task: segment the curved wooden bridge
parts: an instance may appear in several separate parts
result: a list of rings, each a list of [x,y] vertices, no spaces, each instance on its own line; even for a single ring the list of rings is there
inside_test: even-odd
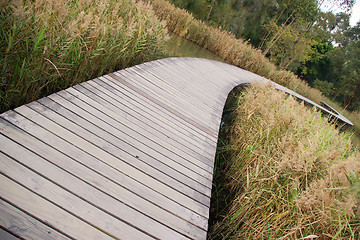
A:
[[[223,107],[229,92],[236,86],[240,84],[266,80],[257,75],[227,64],[209,60],[190,58],[169,58],[139,65],[88,81],[0,115],[0,226],[0,238],[55,239],[205,239],[207,232],[214,160]],[[277,87],[290,93],[294,93],[277,85]]]

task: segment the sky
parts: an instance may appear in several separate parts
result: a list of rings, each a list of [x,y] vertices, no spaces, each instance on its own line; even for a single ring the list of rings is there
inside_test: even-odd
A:
[[[356,0],[355,5],[353,7],[351,16],[350,21],[350,25],[352,26],[356,25],[356,24],[360,19],[360,0]]]
[[[355,26],[356,24],[360,19],[360,0],[355,0],[355,3],[352,9],[352,12],[350,20],[350,24],[351,26]],[[323,6],[320,8],[325,12],[327,12],[329,7]],[[339,12],[342,10],[337,9],[333,9],[333,12]]]

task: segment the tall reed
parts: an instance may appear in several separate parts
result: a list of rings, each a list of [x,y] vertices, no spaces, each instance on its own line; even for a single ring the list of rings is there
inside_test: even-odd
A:
[[[360,239],[360,154],[357,149],[352,147],[349,134],[340,134],[337,129],[313,109],[309,109],[292,98],[268,86],[252,86],[233,99],[235,112],[232,124],[222,129],[223,144],[218,149],[212,204],[213,225],[209,234],[209,239]],[[218,193],[222,197],[216,197]]]
[[[252,47],[248,42],[241,39],[237,39],[233,34],[222,29],[209,26],[202,21],[196,19],[189,13],[185,10],[177,8],[165,0],[147,0],[153,4],[154,11],[159,18],[166,21],[166,27],[171,31],[213,52],[221,57],[229,63],[260,75],[285,86],[315,101],[321,102],[322,97],[321,92],[308,86],[305,82],[296,77],[292,72],[280,70],[263,55],[261,51]]]
[[[351,113],[345,110],[341,112],[342,107],[322,95],[321,91],[311,87],[304,81],[300,79],[290,71],[279,70],[271,61],[264,56],[260,50],[254,48],[246,41],[242,39],[236,39],[233,34],[222,29],[209,26],[202,21],[198,20],[185,10],[176,7],[165,0],[146,0],[152,3],[153,8],[157,16],[162,20],[166,21],[166,27],[171,31],[213,52],[225,60],[229,63],[247,70],[269,79],[286,87],[318,103],[324,101],[335,107],[355,124],[354,131],[360,133],[360,119],[355,113]]]
[[[163,55],[163,47],[166,35],[166,30],[163,23],[158,20],[149,4],[141,1],[125,0],[74,0],[70,1],[62,0],[0,0],[0,20],[1,24],[0,39],[0,69],[1,73],[0,90],[0,112],[12,108],[53,92],[112,71],[143,62],[155,59]]]

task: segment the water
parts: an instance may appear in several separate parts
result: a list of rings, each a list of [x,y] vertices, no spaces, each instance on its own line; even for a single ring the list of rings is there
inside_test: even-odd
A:
[[[221,62],[225,62],[224,60],[217,55],[210,51],[198,45],[179,36],[173,33],[169,32],[170,39],[167,43],[167,53],[172,57],[193,57],[202,58],[219,61]],[[354,145],[359,147],[360,149],[360,134],[355,130],[354,129],[355,133],[353,139],[353,143]]]
[[[170,32],[169,31],[170,38],[167,43],[167,53],[172,57],[191,57],[202,58],[224,62],[224,60],[217,55],[210,51],[198,45],[179,36]]]

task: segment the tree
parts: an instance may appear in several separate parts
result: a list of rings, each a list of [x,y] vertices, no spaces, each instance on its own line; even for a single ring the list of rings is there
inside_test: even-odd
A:
[[[305,63],[301,65],[297,68],[296,73],[300,78],[308,82],[312,86],[317,88],[314,84],[317,79],[317,86],[323,86],[327,85],[324,83],[320,83],[319,81],[323,82],[333,82],[334,78],[332,73],[329,70],[331,66],[331,60],[327,54],[334,49],[331,43],[326,39],[317,39],[311,47],[311,52],[310,57]],[[327,88],[326,95],[330,95],[329,87]],[[332,83],[333,87],[334,83]]]
[[[342,58],[343,56],[343,63],[341,71],[342,92],[343,98],[344,107],[350,110],[355,110],[355,107],[360,106],[360,41],[356,41],[351,43],[344,48]]]
[[[324,25],[331,28],[331,31],[334,31],[334,26],[341,26],[338,28],[343,29],[348,26],[342,26],[341,23],[348,24],[347,14],[340,15],[340,17],[331,19],[331,13],[328,17],[320,12],[320,6],[327,2],[323,1],[305,0],[306,1],[293,0],[284,0],[283,4],[286,8],[286,10],[279,11],[279,16],[275,16],[265,27],[265,32],[264,37],[260,45],[266,54],[272,59],[276,58],[275,64],[276,62],[281,69],[285,69],[296,70],[297,66],[303,64],[310,56],[311,52],[310,50],[315,40],[319,38],[319,35],[317,31],[319,25]],[[333,0],[328,2],[335,6],[336,5],[349,11],[354,4],[354,0]],[[279,21],[284,13],[289,17],[279,26]],[[289,38],[290,37],[296,37],[292,39],[292,44],[284,44],[284,39]],[[274,27],[274,23],[278,25],[278,27]],[[325,37],[319,39],[327,39]],[[328,22],[325,20],[332,20]],[[328,37],[332,36],[330,33]],[[284,48],[280,51],[278,50]]]
[[[270,59],[281,68],[289,68],[290,64],[293,64],[292,69],[296,69],[298,65],[303,63],[308,60],[312,49],[313,40],[305,35],[307,29],[298,30],[302,28],[299,25],[303,26],[305,23],[298,21],[290,25],[283,26],[279,26],[274,23],[276,22],[271,22],[266,26],[272,29],[276,37],[274,41],[269,42],[265,44],[266,50],[265,52]]]

